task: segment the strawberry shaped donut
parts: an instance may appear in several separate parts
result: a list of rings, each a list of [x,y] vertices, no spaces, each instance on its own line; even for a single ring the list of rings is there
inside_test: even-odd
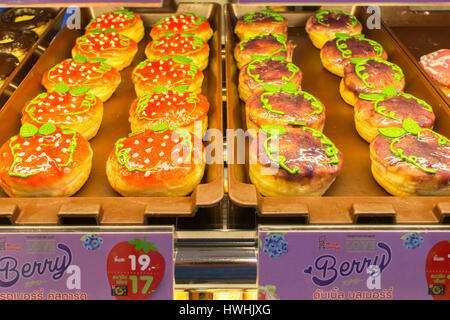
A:
[[[173,32],[168,32],[149,43],[145,49],[145,54],[148,59],[159,59],[168,55],[171,56],[180,56],[190,58],[193,62],[200,70],[204,70],[208,64],[209,53],[210,49],[208,43],[191,33],[178,34]]]
[[[161,123],[148,130],[132,133],[127,137],[119,139],[107,160],[106,169],[107,176],[111,187],[123,196],[186,196],[192,192],[202,179],[205,167],[204,156],[204,147],[201,140],[184,129],[168,127],[167,123]]]
[[[121,75],[117,70],[108,64],[106,64],[104,58],[89,59],[82,55],[76,55],[75,57],[64,60],[44,73],[41,83],[48,91],[54,91],[57,85],[62,82],[68,85],[70,89],[77,88],[81,86],[90,88],[89,92],[95,95],[104,102],[109,99],[121,82]]]
[[[69,86],[64,83],[60,83],[56,87],[54,92],[45,92],[38,95],[30,101],[26,103],[22,111],[22,124],[29,123],[38,126],[51,122],[57,126],[65,126],[73,129],[80,133],[85,139],[89,140],[96,135],[100,127],[103,115],[103,103],[99,98],[88,92],[89,87],[80,87],[70,90]]]
[[[147,59],[138,64],[134,69],[131,77],[134,84],[137,97],[154,92],[154,87],[161,86],[171,89],[180,86],[187,86],[189,91],[199,93],[201,92],[204,76],[202,71],[187,57],[173,56],[174,57],[166,56],[159,59]]]
[[[76,43],[72,50],[72,56],[74,57],[80,54],[88,58],[106,58],[105,62],[120,71],[130,65],[138,49],[137,42],[128,37],[118,33],[116,29],[108,29],[110,30],[101,31],[95,30],[76,39]]]
[[[194,13],[183,13],[177,14],[168,17],[163,18],[156,23],[150,31],[150,35],[154,40],[161,36],[166,32],[185,33],[193,33],[197,37],[205,41],[209,41],[213,34],[213,31],[208,21],[205,17],[197,15]]]
[[[53,123],[49,122],[39,127],[29,123],[22,124],[19,134],[12,137],[0,147],[0,187],[11,197],[64,197],[73,195],[82,187],[88,178],[91,170],[93,153],[87,140],[73,129],[65,127],[56,127]]]
[[[175,127],[186,130],[192,134],[194,134],[201,138],[205,134],[208,124],[208,119],[207,115],[210,105],[207,99],[203,94],[199,94],[187,91],[182,87],[175,88],[174,90],[168,90],[163,87],[156,87],[154,93],[146,94],[134,100],[131,106],[129,119],[132,132],[139,131],[151,128],[162,123],[167,123],[169,127]]]
[[[103,14],[91,20],[85,29],[87,33],[97,30],[103,31],[111,29],[116,29],[118,33],[119,33],[132,39],[137,42],[141,41],[145,33],[144,28],[143,22],[139,14],[137,14],[129,10],[126,9],[122,10],[118,10],[111,12]]]
[[[449,99],[450,97],[450,66],[449,68],[450,60],[450,49],[441,49],[420,57],[420,64],[428,74],[438,85]]]

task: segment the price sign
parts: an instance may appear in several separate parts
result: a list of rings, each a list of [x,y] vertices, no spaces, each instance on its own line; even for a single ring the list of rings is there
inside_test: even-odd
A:
[[[332,230],[306,229],[293,231],[262,228],[259,235],[258,275],[259,291],[259,299],[266,300],[274,299],[313,300],[401,300],[405,299],[436,300],[450,300],[450,229],[433,230],[428,229],[392,230],[378,230],[374,229],[360,230],[356,229]]]
[[[168,300],[173,299],[174,268],[173,263],[173,227],[155,230],[146,226],[146,231],[119,231],[109,232],[104,228],[68,232],[67,227],[60,232],[55,231],[45,232],[22,231],[18,232],[0,232],[0,300],[138,300],[145,299]]]
[[[162,280],[165,273],[165,259],[153,242],[139,238],[135,238],[131,240],[120,242],[113,247],[110,252],[107,259],[107,273],[109,282],[111,286],[111,291],[113,296],[120,300],[125,299],[139,300],[148,298],[156,289]]]

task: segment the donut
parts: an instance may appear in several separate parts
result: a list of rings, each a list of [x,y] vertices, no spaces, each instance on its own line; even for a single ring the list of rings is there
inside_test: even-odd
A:
[[[70,90],[69,86],[65,83],[61,83],[56,86],[55,91],[51,92],[45,92],[38,95],[30,101],[26,103],[22,111],[22,124],[29,123],[38,126],[50,122],[60,127],[68,127],[75,130],[79,133],[88,141],[97,134],[101,124],[103,113],[103,103],[99,98],[88,92],[89,87],[80,87]]]
[[[175,128],[169,128],[164,122],[155,127],[147,130],[134,133],[117,141],[107,160],[106,169],[108,180],[112,188],[123,196],[135,197],[170,196],[185,196],[191,193],[201,181],[204,173],[205,164],[204,157],[204,147],[200,139],[183,129]]]
[[[189,33],[178,34],[173,32],[169,32],[151,41],[145,48],[145,54],[148,59],[159,59],[166,56],[180,56],[190,58],[193,62],[200,70],[204,70],[208,65],[209,53],[210,49],[207,42]]]
[[[21,7],[23,8],[8,8],[0,12],[0,28],[15,28],[25,30],[33,31],[36,35],[40,36],[47,28],[51,21],[55,16],[54,12],[50,10],[43,8]]]
[[[8,53],[0,52],[0,88],[3,87],[5,81],[18,65],[19,61],[16,56],[13,55]]]
[[[319,100],[312,95],[304,91],[300,91],[295,85],[289,84],[281,87],[265,84],[263,90],[251,96],[247,101],[245,106],[246,114],[247,128],[251,136],[258,131],[261,126],[272,125],[283,127],[287,130],[300,126],[306,126],[318,131],[322,131],[325,123],[325,107]]]
[[[9,53],[15,56],[19,61],[22,61],[28,51],[35,43],[38,39],[38,36],[33,31],[27,30],[23,30],[11,28],[0,28],[0,53]]]
[[[287,83],[294,83],[298,89],[301,89],[302,73],[300,69],[297,66],[290,62],[285,61],[284,57],[278,56],[274,56],[270,57],[260,57],[250,62],[239,70],[239,84],[238,89],[240,98],[245,102],[247,101],[249,97],[257,92],[262,90],[264,84],[270,84],[278,86],[281,86]]]
[[[262,10],[258,11],[253,11],[246,14],[238,19],[235,27],[234,31],[240,40],[256,36],[260,34],[279,34],[284,36],[287,38],[288,25],[288,21],[281,15],[270,10]]]
[[[380,44],[370,39],[366,39],[363,34],[351,35],[341,33],[337,33],[335,38],[326,42],[320,51],[320,56],[322,64],[327,70],[336,75],[343,77],[344,75],[344,68],[349,63],[351,58],[363,58],[378,57],[387,60],[388,56],[386,52]]]
[[[239,44],[235,46],[234,53],[238,68],[240,69],[245,65],[249,63],[253,60],[262,56],[283,56],[287,62],[292,62],[292,57],[295,45],[292,41],[287,41],[285,36],[277,34],[259,34],[259,35],[245,39],[239,42]]]
[[[316,14],[309,17],[306,23],[305,29],[314,46],[320,50],[326,42],[335,38],[337,33],[350,34],[348,35],[360,34],[362,31],[362,25],[354,15],[348,14],[338,10],[319,10]]]
[[[156,87],[155,92],[144,95],[134,100],[130,108],[130,115],[129,120],[132,132],[140,131],[152,128],[161,123],[165,123],[170,127],[175,127],[186,130],[192,134],[195,134],[201,138],[204,136],[208,125],[208,119],[207,115],[210,105],[207,99],[203,94],[190,92],[183,90],[176,91],[167,89],[163,87]]]
[[[397,93],[404,91],[405,81],[404,74],[401,68],[395,64],[380,58],[372,57],[374,58],[351,58],[349,63],[344,69],[344,76],[341,80],[339,90],[342,97],[345,102],[353,107],[357,103],[358,95],[362,93],[382,93],[382,90],[386,87],[393,87]]]
[[[394,127],[380,128],[378,136],[374,138],[370,144],[371,171],[376,182],[389,193],[395,196],[450,196],[450,146],[449,139],[427,128],[421,128],[412,118],[408,118],[403,121],[402,127]]]
[[[141,62],[133,69],[131,77],[137,96],[139,97],[153,92],[156,86],[162,86],[170,89],[181,86],[186,87],[188,91],[200,93],[202,89],[202,85],[204,77],[203,72],[194,64],[192,60],[186,57],[174,56],[166,56],[159,59],[147,59]]]
[[[168,32],[172,32],[180,34],[185,33],[190,33],[201,39],[208,42],[213,35],[213,31],[208,21],[205,17],[198,15],[194,13],[181,13],[166,17],[161,19],[155,23],[150,32],[151,39],[156,39]]]
[[[250,153],[249,176],[251,181],[255,186],[258,192],[264,196],[274,197],[285,196],[322,196],[334,181],[342,167],[342,155],[333,143],[321,132],[305,126],[290,130],[277,126],[262,126],[250,147]]]
[[[0,147],[0,185],[7,195],[11,197],[66,197],[75,194],[84,184],[88,178],[91,170],[93,153],[87,140],[74,130],[66,127],[57,127],[51,122],[38,126],[26,122],[21,126],[19,134],[12,137]]]
[[[421,65],[427,73],[438,85],[448,98],[450,98],[450,66],[449,68],[450,60],[450,49],[441,49],[420,57],[420,63]]]
[[[421,128],[425,128],[432,129],[435,121],[435,116],[432,108],[427,102],[407,93],[397,93],[393,87],[385,87],[381,94],[360,94],[354,110],[355,127],[361,137],[369,143],[378,135],[378,129],[388,127],[402,127],[403,120],[410,118],[414,120]]]
[[[125,36],[133,40],[137,43],[141,41],[145,34],[145,30],[143,22],[139,14],[133,12],[127,9],[123,9],[103,14],[91,20],[85,29],[86,34],[96,30],[104,31],[108,30],[115,29],[117,33]]]
[[[88,59],[80,54],[72,58],[66,59],[45,72],[41,81],[42,85],[49,91],[54,91],[57,85],[62,82],[66,83],[71,89],[76,88],[81,86],[90,88],[90,92],[98,97],[104,102],[109,99],[121,82],[121,77],[119,72],[114,68],[104,62],[105,58]]]
[[[120,71],[129,66],[138,50],[137,42],[124,35],[117,33],[115,29],[103,31],[95,30],[76,39],[75,45],[72,49],[72,56],[74,57],[80,54],[87,58],[104,58],[106,63]]]

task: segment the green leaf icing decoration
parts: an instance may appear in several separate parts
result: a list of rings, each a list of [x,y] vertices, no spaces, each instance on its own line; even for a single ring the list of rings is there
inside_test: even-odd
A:
[[[47,135],[51,134],[56,131],[56,128],[54,124],[50,122],[48,122],[40,127],[38,133],[41,135]]]
[[[79,54],[74,57],[73,58],[74,61],[78,63],[83,63],[87,62],[87,58],[84,56],[80,54]]]
[[[379,128],[378,131],[382,136],[389,138],[398,138],[406,134],[406,132],[403,128],[393,127],[389,127],[385,128]]]
[[[166,122],[162,122],[160,123],[155,125],[151,128],[149,129],[153,131],[163,132],[169,129],[169,127],[167,123]]]
[[[169,91],[168,90],[167,88],[159,85],[158,85],[154,87],[153,91],[158,94],[165,92]]]
[[[359,94],[359,98],[365,100],[370,101],[374,101],[374,110],[379,114],[397,121],[402,122],[402,120],[396,117],[395,111],[391,111],[387,112],[387,108],[379,103],[381,103],[388,98],[398,96],[410,99],[414,99],[417,103],[422,105],[425,110],[432,113],[433,111],[432,107],[427,103],[423,100],[419,99],[412,95],[407,93],[397,93],[394,87],[390,86],[386,86],[388,87],[383,88],[382,93],[365,94],[363,93]]]
[[[412,134],[417,135],[418,135],[421,130],[421,127],[412,119],[410,118],[408,118],[404,120],[402,126],[405,131]]]
[[[400,148],[395,149],[394,146],[401,141],[400,138],[406,134],[411,134],[416,136],[419,140],[422,132],[427,131],[433,134],[438,137],[438,144],[442,145],[446,145],[449,141],[447,138],[437,133],[430,129],[424,129],[419,126],[413,119],[407,117],[402,124],[402,128],[381,128],[377,130],[384,137],[392,139],[390,146],[390,150],[394,155],[407,162],[417,167],[421,170],[427,173],[434,174],[436,173],[436,170],[424,167],[418,163],[418,158],[414,155],[410,155],[408,156],[404,155],[404,150]]]
[[[58,93],[64,93],[69,91],[70,89],[70,88],[66,83],[62,82],[57,85],[56,86],[54,91]]]
[[[70,94],[75,95],[73,96],[77,96],[85,94],[89,92],[90,88],[91,87],[76,87],[78,88],[74,88],[70,90]]]
[[[30,138],[37,134],[39,130],[38,129],[37,127],[29,123],[25,123],[21,126],[20,131],[20,133],[19,133],[22,138]]]

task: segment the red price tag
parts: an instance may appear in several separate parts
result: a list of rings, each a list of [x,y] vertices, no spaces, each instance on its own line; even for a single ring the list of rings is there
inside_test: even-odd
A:
[[[450,240],[445,240],[439,242],[432,247],[428,254],[426,262],[426,274],[429,293],[436,300],[449,300],[450,298]]]
[[[148,298],[156,289],[164,276],[165,268],[165,260],[153,243],[142,239],[135,238],[133,240],[121,242],[114,246],[108,254],[107,263],[107,274],[109,282],[111,286],[111,293],[117,300],[142,300]]]

